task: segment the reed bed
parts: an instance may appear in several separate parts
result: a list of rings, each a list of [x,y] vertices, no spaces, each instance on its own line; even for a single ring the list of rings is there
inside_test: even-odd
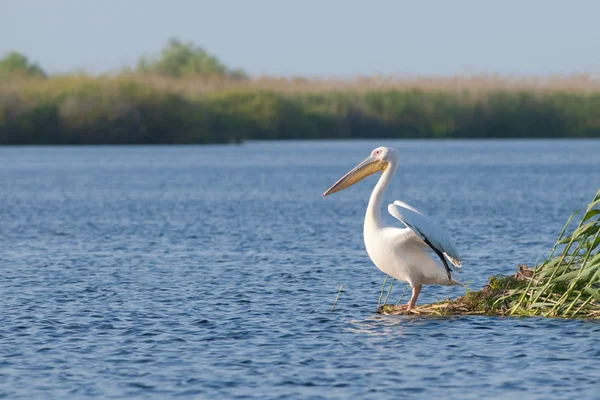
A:
[[[422,77],[378,77],[349,80],[333,79],[288,79],[268,77],[237,79],[218,77],[196,78],[172,78],[134,74],[124,74],[116,76],[54,76],[48,79],[14,79],[0,81],[0,144],[110,144],[161,143],[224,143],[255,139],[419,138],[509,138],[600,137],[600,80],[590,75],[539,79],[520,77],[477,76],[448,78]]]
[[[420,306],[415,309],[417,313],[425,315],[478,315],[531,316],[600,319],[600,189],[584,211],[577,210],[568,220],[550,254],[546,260],[532,268],[521,265],[513,276],[493,276],[482,290],[477,292],[469,292],[463,297]],[[406,314],[406,306],[385,305],[378,308],[378,312],[385,314]],[[574,220],[580,213],[581,217],[573,228]]]

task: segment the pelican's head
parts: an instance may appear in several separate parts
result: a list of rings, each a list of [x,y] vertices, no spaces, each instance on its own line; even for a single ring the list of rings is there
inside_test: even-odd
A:
[[[394,149],[385,147],[378,147],[372,151],[369,157],[359,164],[340,179],[323,194],[323,197],[342,190],[377,172],[386,170],[392,163],[395,165],[397,161],[397,154]]]

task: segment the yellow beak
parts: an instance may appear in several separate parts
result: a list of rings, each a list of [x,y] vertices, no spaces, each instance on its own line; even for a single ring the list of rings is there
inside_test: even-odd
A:
[[[386,168],[387,163],[384,162],[372,156],[370,156],[354,168],[341,178],[322,195],[324,197],[347,188],[367,177]]]

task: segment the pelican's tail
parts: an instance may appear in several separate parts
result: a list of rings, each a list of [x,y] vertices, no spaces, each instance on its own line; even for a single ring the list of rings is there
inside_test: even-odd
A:
[[[453,278],[451,278],[450,282],[451,282],[450,284],[451,286],[458,285],[462,287],[464,287],[464,284],[463,284],[459,281]]]

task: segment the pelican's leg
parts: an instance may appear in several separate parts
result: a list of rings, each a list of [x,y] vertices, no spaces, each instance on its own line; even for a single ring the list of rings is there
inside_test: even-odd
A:
[[[409,312],[415,307],[416,301],[421,290],[422,286],[423,285],[417,285],[413,287],[412,288],[412,295],[407,307],[407,312]]]

